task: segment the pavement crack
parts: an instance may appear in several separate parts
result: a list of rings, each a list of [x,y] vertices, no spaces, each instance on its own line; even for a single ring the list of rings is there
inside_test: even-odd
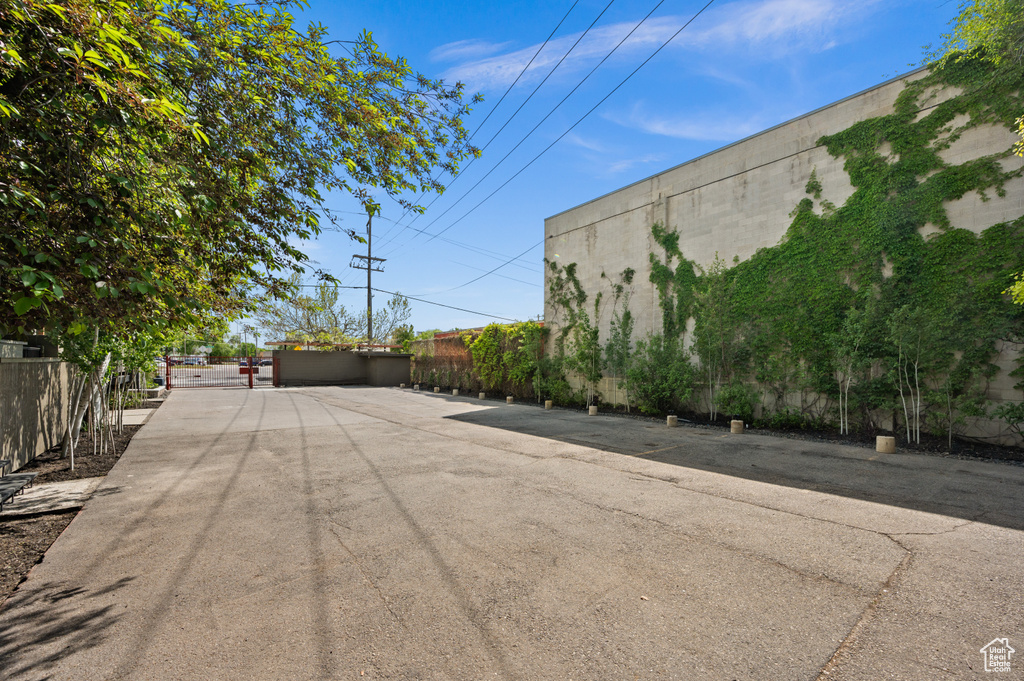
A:
[[[567,496],[577,502],[610,513],[620,513],[657,525],[673,536],[700,543],[709,544],[743,556],[746,558],[777,567],[806,579],[818,582],[825,582],[841,588],[863,593],[863,589],[837,580],[824,574],[804,571],[787,564],[751,550],[744,549],[729,543],[707,537],[684,532],[677,527],[659,519],[649,517],[637,512],[615,507],[606,506],[597,502],[579,498],[578,496],[539,487],[532,487],[536,490],[563,497]]]
[[[913,553],[894,538],[893,541],[907,553],[865,608],[826,664],[822,668],[816,681],[825,681],[837,669],[851,657],[861,635],[883,600],[892,594],[897,581],[907,572],[913,560]]]
[[[348,546],[342,538],[335,527],[336,523],[332,520],[332,524],[329,528],[341,547],[351,556],[355,565],[364,579],[374,590],[377,594],[385,608],[391,615],[403,628],[407,628],[405,623],[390,606],[386,596],[377,583],[371,578],[369,574],[363,566],[359,558]]]

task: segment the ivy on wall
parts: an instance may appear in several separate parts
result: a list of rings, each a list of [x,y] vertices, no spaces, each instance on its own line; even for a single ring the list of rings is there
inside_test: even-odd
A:
[[[732,413],[751,412],[748,386],[757,385],[764,410],[785,422],[796,395],[799,418],[839,422],[848,430],[850,411],[861,427],[873,427],[872,414],[884,409],[901,416],[911,440],[910,423],[950,435],[964,424],[964,414],[980,414],[978,396],[997,368],[992,362],[1001,342],[1024,341],[1024,308],[1012,304],[1005,292],[1014,285],[1014,273],[1024,269],[1024,218],[991,226],[979,234],[952,225],[945,205],[977,191],[983,200],[1005,195],[1007,183],[1022,173],[1008,162],[1012,149],[958,163],[944,161],[941,154],[973,129],[994,124],[1012,129],[1024,108],[1024,67],[1003,64],[998,79],[987,75],[994,67],[979,53],[954,52],[931,66],[927,75],[906,85],[890,114],[866,120],[819,141],[832,157],[842,160],[855,192],[839,207],[822,198],[827,191],[813,170],[784,239],[774,247],[760,249],[747,261],[705,272],[683,256],[678,233],[656,223],[650,233],[662,252],[649,254],[650,280],[658,293],[663,331],[656,339],[637,339],[637,350],[670,347],[674,357],[684,353],[674,345],[694,319],[693,345],[704,373],[706,413],[728,404]],[[556,313],[582,308],[586,298],[572,264],[553,269],[551,297]],[[929,332],[911,340],[905,319],[930,320]],[[923,407],[915,417],[905,405],[908,389]],[[916,354],[912,373],[906,369],[909,348]],[[717,367],[706,367],[714,347]]]

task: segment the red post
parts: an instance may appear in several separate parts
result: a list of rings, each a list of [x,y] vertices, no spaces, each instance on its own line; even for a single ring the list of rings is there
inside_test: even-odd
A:
[[[167,355],[165,355],[165,374],[166,372],[165,381],[166,389],[171,390],[171,372],[170,357]]]
[[[251,389],[254,387],[253,376],[254,369],[253,364],[253,358],[249,356],[248,361],[248,376],[249,388]]]

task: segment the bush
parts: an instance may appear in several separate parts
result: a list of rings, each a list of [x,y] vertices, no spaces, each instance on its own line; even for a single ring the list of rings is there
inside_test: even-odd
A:
[[[638,342],[628,372],[629,388],[634,400],[644,414],[661,414],[677,410],[691,395],[696,371],[690,361],[689,353],[679,347],[678,340],[655,334],[649,336],[647,340]]]
[[[542,357],[537,364],[537,370],[533,377],[533,387],[538,400],[550,399],[559,404],[570,404],[583,401],[578,392],[573,391],[564,373],[564,359],[559,357]]]
[[[729,415],[734,419],[742,420],[749,423],[753,420],[754,410],[758,400],[757,394],[752,387],[737,382],[721,388],[715,396],[715,402],[720,412]]]
[[[803,415],[797,410],[786,407],[781,410],[774,413],[763,422],[767,427],[774,429],[788,430],[805,429],[807,425],[806,421]]]

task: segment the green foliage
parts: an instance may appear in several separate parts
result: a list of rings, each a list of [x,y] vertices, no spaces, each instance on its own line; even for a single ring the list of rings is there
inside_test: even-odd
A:
[[[521,395],[534,386],[534,380],[543,351],[543,341],[545,330],[538,323],[528,321],[508,325],[495,323],[488,326],[467,345],[473,359],[473,369],[481,378],[486,389],[507,389]]]
[[[719,401],[716,394],[723,382],[728,382],[735,374],[737,358],[739,354],[738,325],[734,309],[732,290],[732,279],[723,260],[716,255],[713,263],[707,270],[701,269],[701,276],[696,285],[693,296],[694,338],[693,345],[701,366],[701,373],[707,389],[707,402],[712,421],[716,418]]]
[[[855,192],[842,206],[833,210],[819,197],[824,188],[814,175],[808,185],[808,197],[797,207],[785,239],[776,247],[759,250],[752,258],[730,269],[732,314],[743,321],[737,332],[750,357],[736,363],[783,407],[786,395],[795,391],[835,395],[840,370],[857,375],[848,396],[864,418],[870,409],[902,407],[895,382],[886,390],[869,375],[872,362],[890,366],[899,362],[900,349],[891,340],[888,321],[899,308],[942,311],[942,316],[956,321],[956,334],[947,334],[947,345],[928,366],[935,387],[952,374],[958,377],[951,393],[965,395],[971,385],[989,374],[997,340],[1021,337],[1023,317],[1001,294],[1012,284],[1012,273],[1024,267],[1024,220],[994,225],[979,235],[952,227],[943,205],[973,192],[1002,194],[1005,183],[1021,173],[1017,170],[1004,171],[999,163],[1011,150],[957,165],[945,162],[938,154],[970,129],[985,124],[1011,125],[1021,102],[1021,71],[1003,70],[1004,79],[989,79],[964,94],[933,105],[933,93],[979,70],[993,69],[975,57],[956,52],[934,66],[927,76],[906,85],[892,114],[860,122],[821,141],[834,156],[843,158]],[[870,299],[872,311],[857,322],[861,344],[836,351],[836,339],[851,336],[847,316],[865,310]],[[923,411],[939,409],[938,399],[928,401],[925,389],[913,398]],[[980,367],[980,377],[967,380],[966,366]],[[926,224],[939,228],[927,240],[920,235]],[[907,416],[916,422],[908,403]]]
[[[1024,305],[1024,273],[1018,273],[1015,277],[1014,281],[1004,293],[1010,295],[1014,302],[1019,305]]]
[[[1006,402],[997,406],[993,411],[993,416],[1005,422],[1009,429],[1019,438],[1024,439],[1024,402]]]
[[[754,411],[758,401],[757,393],[751,386],[737,381],[721,388],[715,396],[715,402],[719,411],[734,419],[742,420],[748,423],[753,421]]]
[[[664,334],[638,343],[628,375],[630,392],[648,413],[665,412],[704,387],[708,412],[751,413],[760,395],[764,395],[764,422],[779,427],[824,427],[838,400],[841,430],[876,429],[875,414],[899,412],[909,439],[919,440],[922,428],[952,438],[971,418],[985,414],[984,388],[997,369],[993,361],[1000,343],[1024,340],[1024,311],[1010,297],[1024,295],[1019,274],[1024,268],[1024,218],[990,226],[979,234],[952,226],[945,206],[969,195],[1004,196],[1007,183],[1023,174],[1015,165],[1002,163],[1014,152],[1011,148],[961,163],[946,162],[940,154],[976,127],[995,125],[1017,130],[1024,103],[1024,66],[1014,59],[992,60],[981,50],[950,52],[902,90],[891,114],[865,120],[819,141],[834,158],[841,159],[855,191],[840,207],[824,199],[830,190],[813,169],[783,241],[728,269],[719,258],[704,272],[683,257],[678,234],[657,223],[650,229],[658,251],[650,254],[651,281],[658,293]],[[587,295],[575,276],[575,264],[562,268],[550,263],[549,293],[563,330],[588,327]],[[619,367],[623,314],[615,306],[605,356],[606,365]],[[680,348],[690,319],[694,324],[691,346],[699,362],[700,376]]]
[[[679,236],[677,232],[666,230],[659,222],[652,225],[652,237],[665,250],[664,263],[653,252],[649,256],[651,268],[650,280],[656,287],[662,312],[662,331],[665,336],[678,337],[685,331],[687,321],[692,313],[694,287],[697,281],[694,264],[683,257],[678,245]],[[674,259],[678,261],[678,265],[673,266]]]
[[[416,338],[412,324],[400,324],[393,332],[391,338],[391,343],[397,345],[401,345],[401,352],[406,353],[411,353],[411,344]]]
[[[598,397],[596,387],[603,376],[603,351],[600,343],[598,326],[602,294],[598,293],[595,297],[593,312],[594,318],[593,323],[589,314],[583,309],[575,310],[573,323],[570,333],[570,339],[564,358],[565,369],[579,376],[584,380],[587,389],[586,403],[589,407]]]
[[[688,353],[681,348],[679,339],[659,334],[653,334],[638,342],[628,372],[631,393],[639,408],[644,414],[661,414],[679,410],[692,394],[696,373]]]
[[[628,267],[620,276],[620,282],[613,285],[612,290],[614,298],[608,340],[604,350],[604,366],[617,380],[617,388],[625,389],[627,412],[630,408],[629,399],[629,382],[628,371],[632,358],[632,337],[634,321],[629,305],[632,290],[626,287],[631,286],[635,271]]]
[[[553,318],[559,319],[558,333],[554,339],[556,355],[564,356],[566,351],[565,344],[578,321],[581,311],[586,314],[584,306],[588,298],[576,274],[576,263],[571,263],[562,268],[557,262],[544,260],[549,270],[548,281],[548,300],[553,310]]]
[[[288,291],[287,274],[304,270],[311,262],[294,244],[320,234],[322,219],[334,220],[323,198],[335,190],[353,195],[372,213],[378,209],[368,190],[376,187],[399,199],[406,190],[442,191],[433,171],[454,172],[460,160],[475,153],[460,120],[468,110],[461,89],[415,74],[404,61],[382,54],[367,33],[352,44],[352,57],[332,55],[324,26],[296,27],[290,2],[231,3],[225,0],[114,2],[110,0],[71,0],[58,4],[32,0],[12,0],[0,7],[0,224],[0,331],[82,323],[116,328],[190,324],[204,311],[234,312],[252,309],[260,291],[274,297]]]
[[[980,51],[998,65],[1004,61],[1017,62],[1024,60],[1024,3],[1019,0],[973,0],[960,3],[960,11],[952,22],[952,31],[946,35],[940,48],[932,57],[936,58],[953,51]]]

